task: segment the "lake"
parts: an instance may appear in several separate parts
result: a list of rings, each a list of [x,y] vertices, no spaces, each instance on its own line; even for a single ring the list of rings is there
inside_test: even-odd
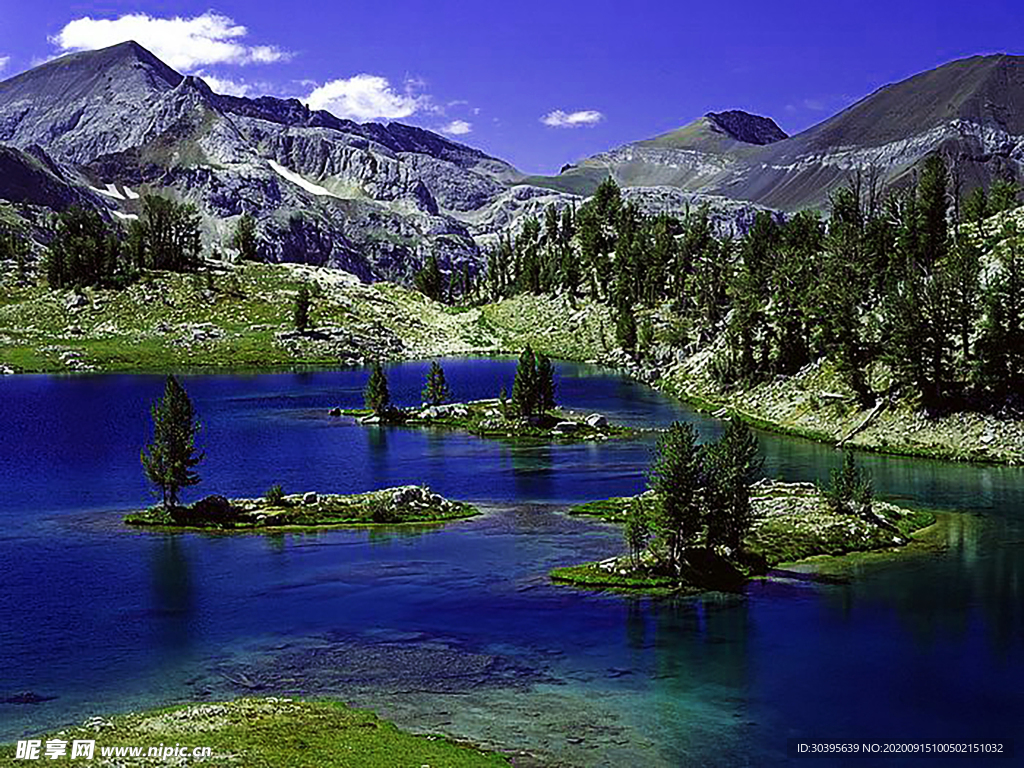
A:
[[[125,510],[151,503],[138,455],[150,435],[149,407],[162,391],[162,376],[0,376],[3,423],[0,462],[0,697],[27,690],[55,698],[36,705],[0,704],[0,742],[105,713],[194,699],[288,692],[334,697],[374,709],[406,726],[436,729],[578,765],[787,765],[787,739],[910,741],[1011,739],[1024,719],[1024,619],[1021,572],[1024,561],[1024,470],[863,455],[879,496],[902,503],[959,511],[948,528],[946,550],[934,556],[896,558],[859,566],[851,583],[828,585],[795,579],[751,584],[745,594],[659,600],[584,593],[548,583],[548,568],[621,553],[621,533],[615,526],[564,516],[568,503],[642,491],[655,438],[572,445],[513,445],[460,434],[357,425],[328,415],[330,407],[359,407],[367,369],[330,372],[182,376],[203,423],[203,483],[185,494],[261,495],[276,482],[287,491],[355,492],[408,483],[424,484],[447,496],[480,503],[486,515],[440,528],[263,535],[167,534],[126,529],[118,523]],[[581,365],[556,365],[559,404],[640,426],[664,426],[678,419],[693,422],[705,438],[716,437],[722,424],[613,372]],[[824,481],[842,456],[828,445],[759,433],[768,475],[791,481]],[[494,396],[503,383],[510,391],[515,360],[444,360],[448,381],[457,399]],[[428,363],[411,361],[388,368],[392,397],[400,406],[417,403]]]

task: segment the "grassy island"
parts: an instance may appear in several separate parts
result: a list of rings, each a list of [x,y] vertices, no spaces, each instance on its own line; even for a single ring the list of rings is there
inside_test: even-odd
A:
[[[348,409],[336,411],[338,415],[352,416],[364,424],[388,424],[465,431],[481,437],[500,439],[528,439],[570,441],[595,441],[634,436],[638,431],[628,427],[611,424],[601,413],[583,414],[559,408],[552,409],[542,414],[523,417],[516,415],[510,407],[496,398],[415,408],[393,408],[382,414],[375,414],[371,409]]]
[[[403,486],[353,495],[329,495],[312,492],[287,495],[273,490],[263,499],[227,499],[222,496],[209,496],[189,506],[157,506],[125,516],[125,523],[136,526],[155,526],[194,529],[238,530],[439,523],[470,517],[480,512],[467,503],[449,500],[421,486]]]
[[[886,550],[906,546],[914,533],[933,524],[936,519],[932,512],[904,508],[887,502],[874,500],[854,513],[832,509],[825,493],[809,483],[786,483],[764,480],[751,487],[750,501],[753,512],[753,522],[739,552],[696,546],[688,549],[681,573],[673,573],[665,567],[656,541],[637,557],[626,555],[601,561],[554,569],[550,574],[553,581],[590,589],[640,590],[653,593],[692,592],[737,586],[780,565],[816,556],[841,556],[849,553]],[[568,514],[593,516],[608,521],[625,523],[636,508],[658,504],[656,494],[650,491],[638,496],[612,498],[574,506]]]
[[[398,765],[421,766],[450,766],[454,768],[494,768],[511,765],[504,756],[439,736],[409,734],[368,711],[351,708],[341,703],[268,697],[240,699],[228,702],[191,704],[106,718],[92,717],[84,725],[37,737],[41,741],[40,756],[50,738],[67,742],[67,752],[56,760],[45,759],[47,764],[81,763],[83,758],[70,759],[72,740],[95,740],[95,758],[101,763],[126,768],[159,764],[175,765],[192,764],[192,749],[209,748],[210,755],[193,762],[227,762],[252,768],[284,768],[315,765],[325,768],[381,768]],[[188,757],[147,757],[146,750],[157,745],[187,749]],[[0,765],[18,766],[27,761],[16,759],[14,745],[0,746]],[[142,756],[103,755],[104,748],[141,747]]]

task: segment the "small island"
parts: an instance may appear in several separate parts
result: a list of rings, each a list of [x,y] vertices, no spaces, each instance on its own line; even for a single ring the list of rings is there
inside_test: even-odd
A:
[[[156,526],[168,528],[216,530],[257,530],[287,528],[305,528],[443,523],[478,515],[480,511],[469,504],[450,500],[421,486],[404,486],[350,495],[321,494],[314,492],[285,495],[279,486],[273,486],[264,498],[229,499],[218,495],[208,496],[192,505],[161,505],[126,515],[124,523],[135,526]]]
[[[691,594],[711,590],[736,591],[752,578],[761,577],[780,565],[818,556],[838,557],[849,553],[888,550],[909,544],[914,533],[936,523],[936,516],[930,511],[908,509],[874,498],[869,476],[857,467],[852,453],[846,453],[841,467],[833,471],[830,485],[823,489],[809,483],[785,483],[762,478],[751,482],[761,465],[755,438],[741,422],[731,422],[720,442],[697,447],[692,427],[676,424],[661,441],[650,488],[640,495],[595,501],[573,507],[568,514],[593,516],[622,524],[628,554],[603,560],[552,569],[551,581],[588,589],[638,591],[653,594]]]
[[[364,393],[365,409],[330,409],[331,416],[351,416],[363,425],[401,425],[466,431],[477,436],[496,439],[524,439],[570,441],[587,441],[634,436],[639,430],[609,423],[606,417],[598,413],[578,413],[556,406],[553,366],[544,354],[535,354],[528,344],[518,361],[512,393],[510,399],[502,386],[499,397],[465,402],[450,402],[451,394],[442,367],[436,362],[432,363],[423,391],[423,404],[418,407],[399,408],[392,404],[386,375],[379,362],[375,363]]]
[[[393,408],[383,414],[376,414],[370,409],[346,409],[337,411],[337,415],[355,417],[360,424],[388,424],[464,431],[477,436],[495,439],[513,439],[518,438],[569,441],[595,441],[634,436],[638,430],[623,426],[611,424],[604,415],[597,413],[580,413],[560,408],[554,408],[543,413],[524,417],[519,415],[507,404],[498,399],[482,400],[405,408]]]

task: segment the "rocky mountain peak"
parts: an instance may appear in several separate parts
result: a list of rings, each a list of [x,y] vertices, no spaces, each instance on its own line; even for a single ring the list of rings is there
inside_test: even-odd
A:
[[[715,129],[725,133],[734,140],[749,144],[762,145],[770,144],[788,138],[787,134],[777,125],[773,119],[756,115],[740,110],[730,110],[717,113],[709,112],[705,116]]]

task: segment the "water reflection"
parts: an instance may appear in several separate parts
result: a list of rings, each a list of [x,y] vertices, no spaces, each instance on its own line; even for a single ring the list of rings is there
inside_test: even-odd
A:
[[[152,548],[152,581],[153,609],[158,618],[156,629],[162,646],[179,651],[189,644],[193,620],[195,598],[189,561],[180,534],[162,535]]]

